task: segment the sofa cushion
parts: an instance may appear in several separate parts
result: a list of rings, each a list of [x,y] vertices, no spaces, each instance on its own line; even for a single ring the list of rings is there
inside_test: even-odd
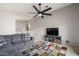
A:
[[[21,38],[21,34],[13,34],[11,38],[11,43],[14,45],[23,43],[23,40]]]
[[[19,51],[24,49],[24,43],[20,43],[22,44],[14,45]]]
[[[14,46],[18,49],[17,50],[21,51],[26,49],[27,51],[27,49],[32,47],[32,44],[29,44],[29,41],[27,45],[27,43],[25,44],[22,43]]]
[[[0,46],[0,49],[7,48],[7,47],[11,47],[13,45],[11,44],[6,44],[2,46]]]
[[[17,49],[21,51],[22,50],[27,49],[32,47],[33,44],[34,46],[34,41],[33,40],[29,40],[24,43],[19,44],[15,45],[14,45]]]
[[[18,50],[15,51],[9,54],[9,56],[23,56],[22,52],[21,52]]]
[[[21,34],[21,38],[24,43],[25,41],[25,34]]]
[[[11,35],[4,35],[4,38],[7,43],[7,44],[11,43]]]
[[[5,54],[6,55],[10,53],[15,52],[16,48],[13,46],[9,44],[7,44],[3,46],[0,48],[0,54]]]

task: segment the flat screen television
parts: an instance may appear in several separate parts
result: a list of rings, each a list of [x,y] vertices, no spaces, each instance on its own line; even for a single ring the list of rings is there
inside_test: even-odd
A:
[[[46,35],[51,35],[58,36],[59,34],[59,28],[47,28],[46,31]]]

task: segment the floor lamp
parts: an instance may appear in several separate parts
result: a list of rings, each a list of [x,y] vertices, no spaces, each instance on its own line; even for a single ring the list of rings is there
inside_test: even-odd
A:
[[[30,35],[29,31],[30,27],[30,24],[27,24],[26,27],[26,33],[25,37],[26,39],[30,39]]]

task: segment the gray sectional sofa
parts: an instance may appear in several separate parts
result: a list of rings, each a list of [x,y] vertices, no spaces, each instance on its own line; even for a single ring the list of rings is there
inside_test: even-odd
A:
[[[25,49],[32,48],[33,44],[34,46],[34,41],[33,37],[30,37],[30,39],[27,39],[25,36],[27,35],[23,34],[14,34],[10,35],[0,35],[0,56],[23,56],[22,52],[21,51]]]

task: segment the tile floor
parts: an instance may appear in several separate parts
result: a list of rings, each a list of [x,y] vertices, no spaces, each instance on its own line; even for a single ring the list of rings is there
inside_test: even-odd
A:
[[[74,51],[73,47],[69,46],[67,48],[66,56],[78,56],[78,54]]]

